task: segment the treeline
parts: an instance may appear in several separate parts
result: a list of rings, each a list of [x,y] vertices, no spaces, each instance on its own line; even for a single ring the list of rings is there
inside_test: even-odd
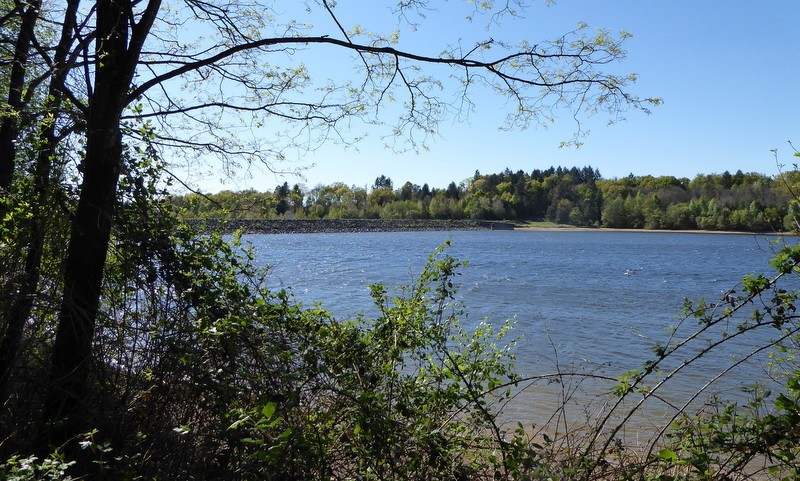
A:
[[[443,219],[547,220],[559,224],[621,228],[728,230],[759,231],[790,229],[794,227],[793,187],[800,179],[798,172],[788,172],[776,177],[744,172],[698,175],[693,180],[668,176],[630,176],[619,179],[604,179],[597,169],[588,166],[581,168],[551,167],[545,170],[536,169],[529,173],[522,171],[483,175],[477,171],[473,177],[457,184],[453,182],[443,189],[406,182],[396,189],[390,178],[380,175],[370,189],[337,183],[306,189],[299,185],[280,184],[271,192],[244,191],[238,192],[225,191],[210,195],[190,194],[173,198],[172,202],[182,216],[189,218],[271,219],[276,218],[347,219]]]

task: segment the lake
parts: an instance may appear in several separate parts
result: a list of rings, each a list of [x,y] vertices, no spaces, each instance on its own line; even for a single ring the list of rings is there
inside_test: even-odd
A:
[[[429,255],[441,242],[452,241],[448,254],[469,262],[456,280],[468,316],[464,322],[469,327],[485,318],[498,325],[511,318],[517,335],[523,336],[516,349],[518,371],[523,377],[574,369],[613,377],[638,366],[652,355],[648,349],[656,339],[666,340],[668,327],[677,323],[685,298],[717,301],[723,292],[735,287],[745,273],[768,273],[774,238],[750,235],[614,232],[556,231],[406,232],[273,235],[252,235],[242,238],[254,247],[258,264],[271,265],[270,288],[289,287],[298,300],[309,306],[318,301],[338,318],[346,319],[360,312],[374,313],[367,285],[380,281],[389,287],[411,283]],[[671,382],[666,396],[668,402],[679,403],[732,360],[777,332],[764,332],[729,344]],[[530,387],[509,407],[514,416],[528,423],[541,423],[540,414],[557,405],[566,388],[547,383]],[[763,358],[755,360],[714,386],[726,399],[741,399],[740,388],[755,379],[764,379]],[[581,386],[585,396],[606,393],[608,384],[587,381]],[[670,411],[667,405],[652,409]]]

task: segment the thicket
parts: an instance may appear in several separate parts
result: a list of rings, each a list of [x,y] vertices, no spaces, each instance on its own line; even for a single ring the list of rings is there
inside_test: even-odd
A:
[[[272,219],[276,218],[331,219],[441,219],[542,220],[569,225],[620,228],[730,230],[758,232],[792,230],[796,212],[790,201],[800,179],[798,172],[786,172],[776,177],[755,173],[700,174],[693,179],[671,177],[631,176],[620,179],[603,179],[598,170],[588,167],[536,169],[529,173],[522,171],[483,175],[478,172],[471,178],[457,183],[452,181],[447,188],[430,188],[427,183],[421,186],[407,182],[394,190],[392,180],[381,175],[370,189],[338,183],[309,189],[285,183],[268,192],[249,190],[237,192],[226,191],[205,195],[194,193],[173,197],[171,201],[181,216],[196,219]]]

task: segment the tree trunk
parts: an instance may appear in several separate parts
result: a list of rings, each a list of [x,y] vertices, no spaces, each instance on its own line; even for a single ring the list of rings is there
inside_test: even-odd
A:
[[[91,359],[91,345],[93,340],[100,298],[102,281],[113,219],[121,155],[121,135],[118,121],[106,123],[106,127],[95,130],[87,143],[83,185],[68,247],[63,298],[56,337],[53,349],[50,393],[45,412],[46,418],[57,423],[65,422],[60,436],[58,428],[54,433],[57,437],[50,441],[63,442],[76,433],[78,417],[83,410],[80,404],[85,397],[88,369]],[[97,117],[114,117],[109,112]],[[97,124],[90,122],[89,128]]]
[[[35,198],[32,204],[31,221],[28,227],[28,245],[23,282],[5,317],[6,330],[0,344],[0,406],[4,403],[9,393],[8,378],[15,363],[25,324],[30,315],[35,297],[38,291],[41,261],[46,233],[45,226],[46,222],[41,213],[49,207],[50,181],[53,160],[58,142],[55,122],[49,122],[39,134],[40,147],[38,151],[34,176],[34,188]],[[56,113],[61,109],[63,95],[60,88],[66,73],[66,63],[69,47],[73,40],[74,16],[80,0],[69,0],[66,11],[61,36],[53,61],[53,71],[48,90],[49,100],[46,104],[48,111]]]
[[[15,143],[19,135],[20,117],[23,113],[23,104],[22,95],[24,88],[27,61],[36,22],[38,18],[41,0],[32,0],[27,8],[21,15],[20,31],[16,40],[9,81],[8,105],[11,109],[11,114],[3,116],[0,125],[0,195],[5,195],[11,185],[15,166],[16,147]]]
[[[64,275],[64,288],[51,364],[51,384],[43,418],[50,423],[43,434],[50,445],[61,445],[80,432],[85,399],[91,352],[100,300],[103,275],[113,222],[117,188],[122,159],[122,148],[120,118],[132,76],[127,49],[128,26],[125,18],[131,10],[130,0],[99,0],[97,8],[97,40],[96,55],[103,60],[96,64],[95,89],[90,99],[86,130],[86,149],[83,161],[83,180],[78,204],[71,230]]]
[[[94,90],[89,100],[86,124],[86,149],[83,161],[83,180],[68,247],[64,276],[64,290],[52,356],[50,385],[39,440],[53,446],[63,445],[91,426],[83,424],[88,414],[86,405],[89,368],[92,358],[92,346],[99,309],[103,276],[113,223],[119,176],[122,164],[122,134],[120,120],[123,111],[129,101],[128,94],[142,48],[160,8],[161,0],[142,2],[131,0],[96,0],[96,57]],[[145,5],[136,23],[133,5]]]

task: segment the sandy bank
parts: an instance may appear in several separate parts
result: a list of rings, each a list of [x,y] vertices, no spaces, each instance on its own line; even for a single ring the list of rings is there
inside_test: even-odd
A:
[[[549,226],[545,227],[517,225],[514,230],[519,231],[565,232],[620,232],[643,233],[672,233],[695,234],[745,235],[758,236],[793,236],[793,233],[783,232],[755,232],[733,231],[688,230],[645,229],[627,229],[605,228],[582,227],[568,226]]]

